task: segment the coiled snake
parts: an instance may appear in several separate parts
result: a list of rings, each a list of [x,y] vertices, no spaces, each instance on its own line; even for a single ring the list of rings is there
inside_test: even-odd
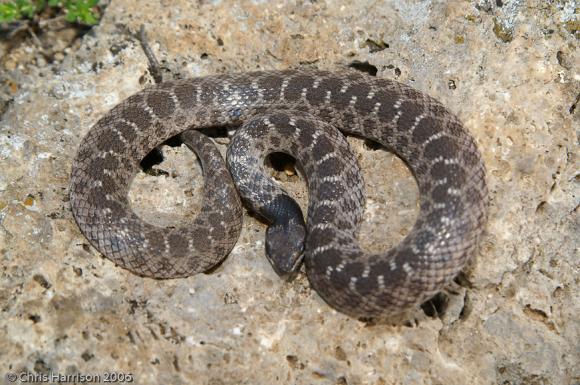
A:
[[[289,70],[213,76],[168,82],[147,88],[123,101],[97,122],[82,141],[73,164],[70,189],[71,207],[77,224],[93,246],[118,265],[140,275],[158,278],[182,277],[209,270],[231,251],[240,232],[242,208],[231,178],[211,141],[195,130],[204,127],[244,125],[234,137],[228,151],[228,162],[243,199],[270,224],[266,236],[267,255],[277,272],[281,274],[296,270],[303,255],[307,276],[312,286],[329,305],[353,317],[379,317],[399,312],[434,295],[460,271],[474,251],[486,220],[487,190],[483,163],[474,141],[454,115],[432,98],[398,82],[372,77],[353,71],[338,73],[314,70]],[[358,245],[356,237],[364,205],[363,183],[356,161],[343,136],[335,129],[378,142],[402,158],[416,177],[420,194],[420,213],[410,233],[393,249],[378,255],[365,254]],[[206,180],[201,213],[191,225],[175,228],[161,228],[144,222],[130,209],[127,194],[140,162],[149,151],[167,139],[181,133],[182,140],[199,155]],[[262,166],[263,158],[271,152],[285,152],[295,157],[304,171],[310,194],[306,228],[299,207],[267,175]]]

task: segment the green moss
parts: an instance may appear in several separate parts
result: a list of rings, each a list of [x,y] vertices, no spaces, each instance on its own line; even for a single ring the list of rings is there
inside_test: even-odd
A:
[[[95,10],[100,0],[12,0],[0,3],[0,24],[22,21],[28,19],[32,19],[36,16],[41,14],[47,7],[55,8],[60,13],[64,14],[66,21],[89,25],[95,25],[98,21],[98,14]]]
[[[565,27],[570,33],[575,34],[579,32],[580,32],[580,21],[576,20],[570,20],[565,23]]]
[[[465,18],[467,20],[470,22],[475,23],[477,21],[477,17],[474,15],[473,15],[469,14],[471,15],[466,15]]]
[[[509,28],[505,26],[496,18],[494,18],[494,24],[493,31],[496,36],[501,40],[506,43],[512,41],[513,39],[513,31]]]

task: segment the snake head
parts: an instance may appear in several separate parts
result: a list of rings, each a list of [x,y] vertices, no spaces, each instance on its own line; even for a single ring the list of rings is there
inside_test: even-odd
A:
[[[302,217],[298,218],[291,218],[287,221],[279,221],[269,226],[266,232],[266,256],[276,273],[283,278],[292,278],[295,273],[299,270],[303,257],[306,229]]]

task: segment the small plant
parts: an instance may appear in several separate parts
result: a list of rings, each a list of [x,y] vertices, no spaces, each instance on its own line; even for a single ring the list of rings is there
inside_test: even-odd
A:
[[[0,24],[23,21],[27,19],[32,19],[47,7],[55,8],[59,13],[64,11],[64,19],[69,22],[73,22],[89,25],[95,25],[98,21],[98,14],[94,12],[99,0],[10,0],[0,3]]]

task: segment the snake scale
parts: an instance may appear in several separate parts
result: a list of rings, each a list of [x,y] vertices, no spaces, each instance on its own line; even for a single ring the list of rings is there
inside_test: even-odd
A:
[[[239,127],[228,150],[228,163],[243,201],[267,220],[266,253],[278,274],[295,271],[303,257],[309,283],[330,306],[353,317],[382,317],[400,312],[434,295],[459,272],[474,252],[486,221],[487,191],[484,166],[475,142],[457,118],[436,100],[401,83],[348,70],[338,73],[316,70],[286,70],[220,75],[173,81],[148,87],[117,105],[94,125],[82,140],[72,167],[70,190],[71,206],[77,224],[93,246],[115,263],[139,275],[160,278],[184,277],[212,268],[231,251],[240,232],[242,207],[232,179],[212,142],[196,130],[209,127]],[[413,228],[397,246],[381,254],[367,254],[358,246],[357,233],[364,208],[363,182],[356,160],[342,134],[350,134],[376,141],[403,159],[414,175],[420,192],[420,210]],[[169,138],[179,134],[184,143],[195,151],[200,159],[205,179],[202,211],[191,225],[174,228],[162,228],[142,221],[131,209],[127,194],[140,162],[148,152]],[[263,157],[272,152],[284,152],[295,157],[305,174],[310,195],[306,226],[299,208],[268,176],[263,167]]]

